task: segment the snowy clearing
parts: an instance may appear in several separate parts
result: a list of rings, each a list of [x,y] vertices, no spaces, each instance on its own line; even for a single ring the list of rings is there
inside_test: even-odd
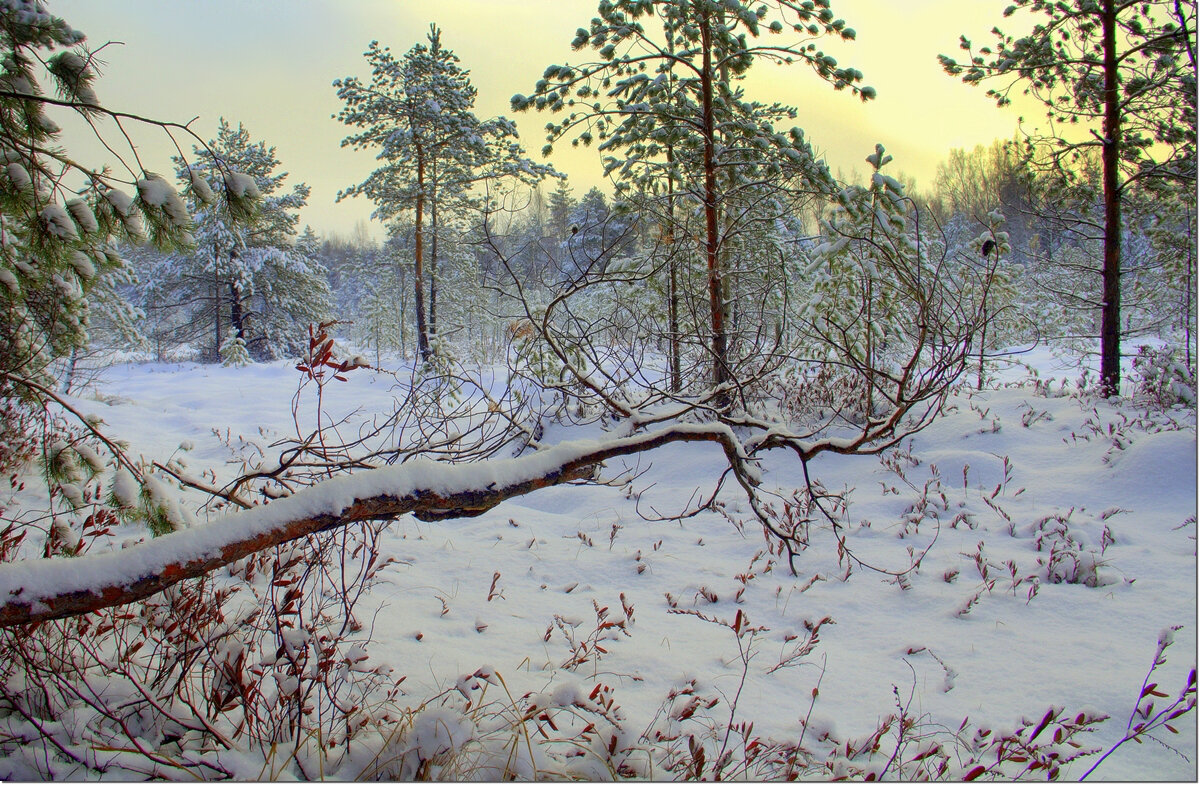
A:
[[[901,712],[912,721],[903,738],[892,725],[865,769],[879,771],[902,741],[907,758],[961,726],[1010,729],[1023,719],[1036,723],[1051,707],[1112,717],[1078,738],[1087,748],[1106,749],[1121,739],[1164,629],[1180,626],[1153,680],[1172,697],[1183,687],[1196,650],[1196,428],[1193,410],[1154,413],[1076,395],[1065,380],[1034,386],[1014,370],[1001,388],[957,395],[944,418],[884,456],[823,457],[813,464],[814,478],[848,501],[840,519],[854,557],[882,570],[902,571],[919,555],[919,568],[897,577],[841,558],[828,522],[815,516],[794,576],[763,536],[735,485],[721,492],[725,516],[709,511],[678,522],[642,519],[679,512],[712,490],[725,464],[719,446],[673,445],[627,461],[636,478],[624,486],[555,487],[512,500],[477,518],[428,524],[402,517],[384,535],[381,552],[398,560],[366,598],[373,640],[366,648],[372,666],[387,664],[402,681],[398,703],[414,707],[457,686],[467,695],[497,673],[511,696],[567,707],[605,686],[626,731],[684,739],[752,721],[754,737],[799,743],[823,752],[872,733],[887,715]],[[99,395],[78,399],[79,407],[103,417],[111,432],[130,436],[132,452],[163,456],[190,442],[189,465],[214,468],[231,459],[229,434],[265,445],[292,428],[289,397],[297,375],[287,362],[238,368],[191,365],[120,365],[107,373]],[[1177,753],[1153,743],[1124,745],[1093,775],[1105,779],[1188,779],[1196,777],[1195,715],[1179,720],[1179,735],[1162,732]],[[362,373],[326,393],[330,411],[378,411],[390,405],[389,377]],[[780,494],[772,503],[781,513],[803,480],[797,463],[780,453],[765,461],[765,484]],[[429,721],[463,743],[487,732],[450,708],[426,708],[417,718],[448,711],[464,726]],[[588,755],[568,770],[579,776],[605,776]],[[1083,758],[1066,771],[1080,777],[1096,759]],[[364,761],[347,760],[341,774],[358,774]],[[557,428],[554,441],[590,435]],[[625,469],[618,460],[606,468],[605,477]]]

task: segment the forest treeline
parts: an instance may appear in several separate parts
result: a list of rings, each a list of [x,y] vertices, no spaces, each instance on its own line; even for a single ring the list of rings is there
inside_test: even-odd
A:
[[[50,338],[21,339],[20,318],[6,330],[19,339],[8,368],[50,368],[66,390],[75,385],[87,352],[239,364],[298,355],[311,325],[336,320],[340,337],[381,365],[386,357],[496,362],[522,322],[644,348],[660,359],[672,392],[731,384],[763,354],[785,355],[806,329],[835,331],[867,367],[932,321],[921,278],[978,279],[980,320],[955,332],[977,356],[1048,342],[1070,354],[1100,354],[1101,386],[1119,392],[1119,359],[1152,338],[1170,345],[1155,362],[1192,369],[1196,248],[1194,11],[1177,3],[1062,6],[1019,39],[994,30],[995,43],[979,48],[963,37],[964,59],[939,55],[947,74],[990,87],[986,95],[1004,107],[1017,87],[1046,104],[1048,129],[949,154],[930,184],[919,190],[881,147],[865,151],[866,176],[841,177],[813,152],[795,108],[751,100],[741,81],[755,61],[791,62],[867,102],[875,95],[859,73],[816,48],[823,39],[853,40],[855,32],[821,3],[759,8],[664,2],[606,4],[571,45],[593,59],[574,66],[553,65],[512,108],[549,114],[544,155],[563,142],[596,146],[609,191],[578,186],[526,153],[512,121],[475,115],[476,89],[437,25],[401,56],[374,40],[363,54],[370,75],[334,79],[346,147],[375,155],[379,168],[337,196],[370,200],[379,230],[324,237],[298,223],[311,189],[289,176],[271,144],[225,118],[210,139],[188,126],[192,147],[173,160],[173,177],[145,173],[132,198],[97,174],[57,224],[57,203],[39,209],[33,245],[92,235],[83,211],[124,232],[102,249],[70,257],[60,278],[68,303],[96,302],[84,322],[35,297],[26,302]],[[67,51],[51,61],[51,76],[82,101],[96,73]],[[44,162],[12,156],[6,171],[19,209],[30,209],[22,190]],[[529,345],[526,361],[545,364],[547,348]],[[777,45],[787,19],[800,41]],[[9,290],[28,292],[17,263]]]
[[[221,224],[199,209],[196,249],[166,253],[145,245],[123,247],[133,277],[113,289],[124,307],[105,312],[125,318],[96,320],[92,351],[110,354],[114,348],[157,361],[249,362],[294,357],[302,350],[308,324],[337,319],[340,338],[378,364],[412,359],[420,351],[414,300],[414,229],[412,216],[400,215],[388,225],[386,241],[375,240],[365,222],[348,236],[296,229],[308,187],[298,183],[285,192],[272,148],[224,122],[211,146],[257,177],[275,224],[240,245]],[[1096,351],[1101,301],[1098,166],[1072,173],[1075,183],[1037,170],[1023,155],[1019,140],[997,140],[989,145],[951,151],[927,189],[899,173],[912,233],[933,249],[950,248],[986,264],[978,238],[990,224],[1006,233],[1008,243],[997,269],[1005,281],[992,307],[1003,315],[986,339],[986,351],[1017,350],[1044,341],[1072,354]],[[661,220],[632,202],[592,187],[580,194],[565,177],[505,194],[486,207],[476,203],[443,205],[438,227],[425,230],[425,263],[430,314],[427,330],[439,352],[479,362],[496,362],[511,341],[514,322],[528,316],[505,295],[507,263],[534,299],[548,299],[580,280],[669,252]],[[1148,193],[1127,201],[1128,229],[1124,232],[1123,333],[1133,353],[1140,342],[1168,340],[1191,365],[1195,308],[1195,212],[1184,194],[1173,204]],[[795,302],[812,301],[832,284],[837,265],[824,259],[821,222],[838,203],[832,195],[813,194],[754,238],[739,239],[737,275],[730,276],[730,322],[752,332],[763,328],[760,293]],[[625,308],[659,332],[659,350],[667,352],[671,285],[665,267],[639,281],[598,290],[591,305],[597,313]],[[685,330],[699,333],[703,276],[699,248],[669,251],[689,260],[678,267]]]

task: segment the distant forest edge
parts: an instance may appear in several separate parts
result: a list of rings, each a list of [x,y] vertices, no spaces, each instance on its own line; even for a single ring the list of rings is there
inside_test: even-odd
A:
[[[60,249],[67,308],[51,307],[43,317],[80,325],[19,342],[70,389],[88,354],[243,363],[299,355],[309,324],[335,320],[340,337],[381,363],[384,356],[500,361],[517,320],[536,318],[566,291],[610,337],[645,341],[663,359],[673,387],[727,378],[738,362],[806,320],[856,321],[844,298],[863,299],[860,343],[885,344],[912,322],[875,257],[895,256],[899,266],[948,276],[970,268],[988,280],[987,322],[972,339],[976,353],[1048,341],[1072,354],[1100,352],[1104,384],[1120,384],[1112,356],[1133,355],[1146,338],[1167,340],[1191,369],[1195,307],[1195,45],[1186,5],[1167,3],[1059,8],[1021,39],[1003,37],[978,51],[964,36],[962,62],[942,55],[947,72],[990,88],[987,95],[1003,106],[1018,89],[1046,101],[1049,128],[1070,128],[1063,138],[1041,132],[968,150],[951,150],[928,191],[918,192],[884,151],[864,151],[868,174],[853,184],[842,181],[814,156],[791,107],[759,105],[744,94],[739,79],[756,60],[795,62],[836,88],[872,98],[860,72],[840,66],[814,46],[824,37],[853,39],[853,30],[818,3],[814,9],[703,10],[703,4],[611,4],[572,44],[596,59],[577,66],[551,66],[529,96],[513,96],[513,108],[552,113],[545,152],[562,142],[595,146],[616,193],[576,192],[563,176],[526,155],[505,117],[481,120],[473,113],[476,91],[436,26],[400,58],[376,41],[364,52],[371,76],[336,79],[346,146],[377,156],[382,166],[338,196],[370,199],[388,240],[320,236],[297,222],[310,190],[288,177],[272,146],[235,122],[222,119],[214,139],[195,128],[190,153],[175,159],[172,180],[145,171],[126,187],[111,173],[99,173],[73,198],[58,174],[50,203],[26,198],[47,161],[12,159],[10,192],[43,252],[66,239],[83,246],[83,257]],[[87,103],[95,73],[86,56],[67,51],[54,57],[50,73],[70,103]],[[112,235],[88,233],[89,225],[51,220],[59,200],[77,215],[87,199]],[[8,295],[19,298],[55,273],[40,268],[34,280],[14,261]],[[31,141],[53,137],[50,129],[27,124]],[[69,316],[92,300],[85,329]],[[21,111],[58,109],[47,101]]]

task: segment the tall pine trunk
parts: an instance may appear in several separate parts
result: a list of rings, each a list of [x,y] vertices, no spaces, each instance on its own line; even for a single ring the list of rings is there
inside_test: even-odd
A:
[[[668,223],[667,227],[668,279],[668,328],[669,336],[668,359],[670,379],[670,392],[679,393],[682,389],[681,358],[681,337],[679,323],[679,291],[678,270],[679,260],[675,245],[676,228],[674,184],[674,159],[672,146],[667,147],[668,174]]]
[[[423,228],[425,169],[426,164],[421,146],[417,144],[417,192],[415,204],[414,251],[414,283],[417,332],[417,343],[421,361],[429,362],[431,355],[427,326],[424,293],[423,242]]]
[[[400,294],[398,306],[398,320],[399,340],[401,357],[407,359],[408,353],[407,334],[406,330],[407,320],[407,290],[406,271],[403,264],[397,264],[397,275],[399,282],[399,290]]]
[[[1102,152],[1104,216],[1103,298],[1101,320],[1101,360],[1100,377],[1102,392],[1105,396],[1118,396],[1120,389],[1120,327],[1121,221],[1119,173],[1119,154],[1121,142],[1121,121],[1119,107],[1118,65],[1116,47],[1116,12],[1114,0],[1103,0],[1102,23],[1105,115]]]
[[[219,250],[214,250],[213,293],[213,332],[214,341],[212,358],[214,362],[219,362],[221,358],[220,350],[221,346],[221,286],[220,277],[217,271],[217,264],[219,260]]]
[[[230,290],[231,308],[231,329],[235,338],[245,339],[245,321],[244,312],[242,304],[242,293],[237,283],[231,281],[229,285]]]
[[[440,232],[437,186],[437,161],[436,156],[431,159],[430,198],[431,222],[431,251],[429,269],[429,290],[430,294],[429,313],[429,334],[436,338],[437,330],[438,256],[439,230]]]
[[[727,340],[723,299],[722,270],[720,264],[715,151],[714,88],[711,19],[707,8],[699,14],[703,63],[701,75],[704,185],[703,205],[705,220],[705,247],[711,326],[712,381],[715,386],[721,386],[730,380],[727,351]],[[722,407],[729,397],[723,393],[717,397],[717,405]]]
[[[668,289],[668,330],[669,334],[668,361],[671,393],[679,394],[682,390],[681,355],[681,334],[679,322],[679,258],[675,244],[676,234],[674,145],[668,144],[666,148],[668,201],[667,219]],[[675,49],[675,30],[673,26],[667,29],[667,43],[669,53],[674,57]],[[670,70],[668,77],[673,79],[674,71]]]

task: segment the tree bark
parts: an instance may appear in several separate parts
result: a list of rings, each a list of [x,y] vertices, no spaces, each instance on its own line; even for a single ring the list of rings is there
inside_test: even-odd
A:
[[[435,155],[431,161],[430,196],[431,228],[431,251],[429,269],[429,290],[430,294],[429,313],[429,335],[436,337],[437,333],[438,258],[439,230],[439,211],[437,187],[437,159]]]
[[[681,333],[679,321],[679,258],[676,245],[677,229],[676,224],[675,167],[674,146],[667,143],[666,150],[667,172],[667,210],[666,247],[668,255],[668,329],[669,335],[668,354],[669,390],[676,395],[682,391],[681,354]],[[673,25],[668,25],[666,30],[668,51],[673,58],[675,54],[675,29]],[[673,67],[668,73],[668,77],[671,81],[671,95],[675,93],[674,72]]]
[[[426,164],[422,148],[418,143],[417,148],[417,191],[415,203],[414,244],[414,277],[418,351],[422,362],[428,362],[431,356],[426,317],[424,294],[423,245],[423,227],[425,168]]]
[[[1101,322],[1101,359],[1100,378],[1102,395],[1115,397],[1120,391],[1120,350],[1121,204],[1120,173],[1121,119],[1120,114],[1116,30],[1116,13],[1114,0],[1103,0],[1102,21],[1105,113],[1102,152],[1104,214],[1103,295]]]
[[[221,304],[221,290],[219,273],[217,271],[217,264],[219,260],[219,250],[214,249],[213,295],[213,319],[214,337],[213,362],[221,362],[221,322],[220,318]]]
[[[715,152],[714,85],[711,20],[706,8],[699,15],[702,52],[701,86],[704,183],[703,207],[705,218],[705,246],[711,326],[712,384],[718,387],[729,381],[725,311],[723,300],[722,270],[720,265]],[[724,404],[725,396],[717,396],[718,406]]]
[[[679,260],[675,244],[676,228],[674,181],[674,155],[673,146],[668,145],[667,150],[668,174],[668,218],[666,243],[668,256],[668,323],[669,338],[668,359],[670,379],[670,392],[679,393],[682,389],[681,358],[681,333],[679,323],[679,289],[678,272]]]

